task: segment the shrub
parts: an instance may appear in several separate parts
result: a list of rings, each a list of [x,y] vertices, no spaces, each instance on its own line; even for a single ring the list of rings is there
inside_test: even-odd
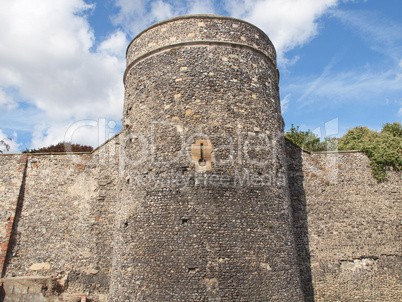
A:
[[[309,130],[307,131],[303,131],[299,130],[299,126],[296,127],[292,124],[290,129],[291,130],[285,133],[285,137],[292,141],[293,142],[300,147],[301,147],[308,150],[313,150],[320,149],[320,140],[318,136],[313,133]]]
[[[337,138],[325,137],[323,142],[320,142],[320,138],[309,130],[307,131],[303,131],[299,130],[299,126],[295,127],[294,127],[293,123],[289,131],[285,133],[285,137],[304,149],[312,151],[330,151],[337,150],[338,143]]]
[[[85,145],[66,143],[68,142],[61,142],[56,145],[50,145],[50,146],[37,149],[27,149],[21,153],[56,153],[75,152],[89,152],[93,151],[93,147]]]
[[[371,130],[366,127],[357,127],[348,131],[339,141],[339,150],[360,150],[366,153],[371,162],[371,169],[374,177],[379,181],[383,181],[387,179],[386,167],[391,167],[399,172],[402,167],[402,127],[400,123],[394,123],[392,124],[386,123],[380,133],[372,130]]]

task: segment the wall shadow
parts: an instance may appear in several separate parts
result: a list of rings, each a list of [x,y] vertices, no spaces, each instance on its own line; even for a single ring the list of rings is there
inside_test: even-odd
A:
[[[1,274],[1,278],[5,278],[7,267],[11,260],[13,252],[16,248],[18,239],[17,240],[18,234],[18,226],[22,211],[25,193],[25,187],[27,171],[28,163],[28,156],[25,159],[25,164],[22,181],[17,202],[15,214],[7,249],[4,265]],[[0,297],[1,300],[1,294]]]
[[[306,197],[303,184],[304,180],[303,167],[303,152],[308,152],[303,150],[288,139],[285,139],[286,155],[288,166],[288,176],[290,196],[293,220],[293,224],[296,246],[297,258],[300,270],[302,288],[305,302],[310,302],[314,301],[314,292],[312,283],[311,266],[308,231],[307,206]]]

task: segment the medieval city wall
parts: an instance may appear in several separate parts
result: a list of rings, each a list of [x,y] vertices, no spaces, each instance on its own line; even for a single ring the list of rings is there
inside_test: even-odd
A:
[[[12,231],[17,212],[18,201],[21,200],[24,188],[23,187],[24,176],[26,164],[26,156],[19,154],[17,155],[4,155],[0,156],[0,202],[0,244],[1,248],[0,255],[0,264],[2,271],[2,276],[4,275],[4,271],[3,267],[7,257],[8,247],[11,239]]]
[[[298,258],[305,301],[329,301],[401,301],[401,268],[400,227],[402,186],[400,172],[388,171],[389,181],[379,184],[371,175],[369,158],[361,152],[319,153],[307,153],[286,140],[289,182],[293,213],[293,220]],[[1,176],[2,236],[3,246],[12,230],[5,225],[15,220],[17,200],[23,197],[21,217],[17,226],[18,240],[12,251],[12,258],[7,267],[5,282],[24,287],[29,278],[35,278],[28,286],[42,282],[39,276],[51,277],[68,287],[64,294],[83,294],[97,301],[106,300],[108,295],[111,263],[113,256],[112,248],[118,162],[116,150],[119,141],[117,137],[90,154],[72,155],[0,155],[2,165]],[[24,171],[27,159],[28,163],[25,178]],[[21,185],[26,180],[21,193]]]
[[[306,152],[288,142],[289,178],[291,190],[296,237],[304,290],[311,298],[313,286],[315,301],[398,301],[402,300],[401,271],[401,234],[400,225],[402,193],[401,172],[388,171],[388,181],[379,184],[371,174],[370,161],[363,152]],[[311,286],[307,280],[312,280]]]
[[[122,301],[378,301],[402,301],[400,228],[402,184],[400,172],[388,171],[389,180],[379,184],[371,175],[369,158],[361,152],[306,152],[283,138],[283,121],[280,113],[279,90],[274,47],[265,34],[247,22],[227,17],[201,15],[173,18],[151,26],[134,39],[127,51],[127,69],[124,76],[125,96],[122,131],[93,152],[80,154],[21,154],[0,156],[0,261],[3,275],[0,296],[6,301]]]
[[[114,138],[90,154],[26,154],[0,157],[2,159],[8,159],[8,168],[12,171],[17,171],[18,175],[13,176],[18,179],[19,185],[12,183],[15,192],[10,201],[16,200],[16,192],[24,181],[23,199],[20,204],[22,210],[13,230],[17,241],[10,244],[8,248],[12,255],[6,265],[6,278],[15,277],[19,283],[18,277],[29,277],[32,281],[28,284],[17,285],[23,293],[24,287],[32,287],[32,283],[42,282],[41,276],[47,276],[50,282],[57,280],[56,285],[45,294],[49,296],[63,292],[64,296],[69,294],[82,295],[90,294],[98,300],[105,300],[109,287],[114,221],[114,208],[116,200],[118,163],[116,148],[118,140]],[[26,164],[26,176],[21,178]],[[2,179],[10,178],[9,172]]]

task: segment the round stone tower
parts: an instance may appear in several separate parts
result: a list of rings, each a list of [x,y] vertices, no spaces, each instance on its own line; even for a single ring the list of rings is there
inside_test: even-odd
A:
[[[209,15],[188,15],[162,21],[141,32],[130,44],[127,51],[127,68],[124,75],[125,93],[123,128],[121,133],[120,196],[118,203],[110,301],[303,301],[296,258],[284,155],[283,120],[281,116],[275,50],[268,37],[258,28],[244,21],[228,17]]]

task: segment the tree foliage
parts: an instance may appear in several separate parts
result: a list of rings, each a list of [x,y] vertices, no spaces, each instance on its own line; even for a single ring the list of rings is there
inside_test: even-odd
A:
[[[297,145],[305,149],[311,150],[317,148],[315,147],[319,144],[320,140],[317,135],[316,135],[309,130],[307,131],[303,131],[299,130],[299,126],[295,127],[292,123],[290,130],[288,130],[290,131],[285,133],[285,137],[289,139]]]
[[[303,131],[299,130],[299,126],[295,127],[293,123],[289,131],[285,133],[285,137],[293,142],[300,147],[307,150],[312,151],[331,151],[337,149],[337,138],[325,137],[323,142],[321,142],[319,137],[315,134],[310,131],[311,130]]]
[[[392,135],[393,136],[398,137],[402,137],[402,126],[400,122],[395,122],[391,124],[389,123],[384,124],[381,132],[383,133],[386,132]]]
[[[370,160],[372,172],[375,178],[379,181],[384,181],[387,177],[386,168],[391,167],[399,172],[402,167],[402,127],[400,122],[391,123],[384,124],[380,133],[369,129],[366,127],[357,127],[350,130],[339,140],[339,150],[360,150],[366,153]]]
[[[390,167],[398,171],[402,169],[402,126],[399,121],[394,123],[388,123],[384,124],[382,130],[378,132],[371,130],[366,127],[356,127],[350,130],[340,139],[332,138],[325,138],[323,142],[320,142],[319,137],[310,131],[301,131],[298,126],[296,127],[292,124],[291,130],[285,133],[285,137],[291,140],[297,145],[307,150],[313,151],[340,150],[359,150],[365,152],[371,161],[371,167],[373,175],[378,181],[384,181],[387,177],[386,168]]]
[[[61,142],[55,145],[51,145],[47,147],[43,147],[38,149],[27,149],[21,153],[56,153],[77,152],[89,152],[93,151],[93,147],[85,145],[76,144],[72,144],[67,142]]]

